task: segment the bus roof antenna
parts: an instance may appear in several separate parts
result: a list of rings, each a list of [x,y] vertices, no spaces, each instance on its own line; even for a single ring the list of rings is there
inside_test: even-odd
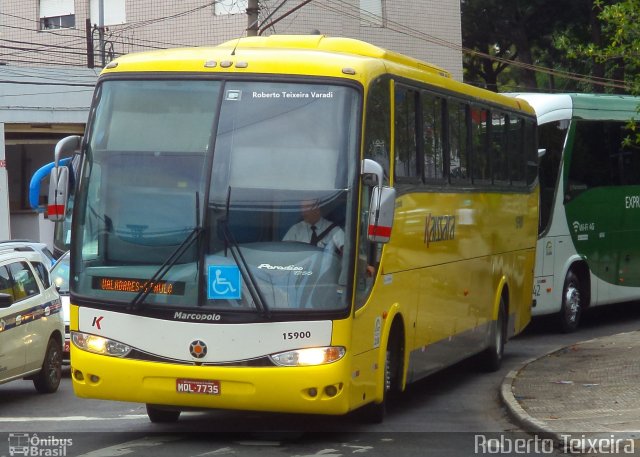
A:
[[[232,56],[235,56],[235,53],[241,39],[242,39],[242,35],[241,37],[238,37],[238,38],[231,53]]]

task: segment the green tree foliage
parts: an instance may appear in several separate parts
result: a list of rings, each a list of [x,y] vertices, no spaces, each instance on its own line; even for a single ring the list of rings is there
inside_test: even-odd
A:
[[[603,32],[602,21],[599,16],[606,4],[604,0],[585,0],[461,0],[463,45],[469,50],[464,56],[465,81],[495,90],[526,91],[546,90],[553,91],[602,91],[604,87],[592,83],[607,77],[609,73],[615,72],[615,66],[611,66],[578,48],[586,43],[593,43],[595,47],[602,47],[607,30]],[[610,3],[616,0],[606,0]]]
[[[607,40],[603,47],[593,44],[587,46],[587,50],[591,55],[595,55],[598,61],[616,66],[619,70],[617,74],[628,87],[630,92],[640,95],[640,0],[624,0],[611,5],[603,5],[602,1],[596,0],[595,7],[601,9],[599,17],[603,24],[603,30],[606,34]]]

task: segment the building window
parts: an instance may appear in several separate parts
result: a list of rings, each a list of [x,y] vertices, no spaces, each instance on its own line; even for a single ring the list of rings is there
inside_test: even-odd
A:
[[[214,5],[214,14],[217,15],[240,14],[245,14],[248,7],[248,0],[218,0]]]
[[[46,30],[64,28],[70,28],[75,27],[75,19],[74,0],[40,0],[39,6],[40,30]]]
[[[359,0],[360,14],[360,25],[364,27],[383,27],[383,6],[382,4],[383,0]]]
[[[125,0],[103,0],[103,18],[102,25],[106,26],[113,25],[117,25],[126,23],[126,19]],[[90,0],[90,14],[91,24],[100,25],[100,0]]]

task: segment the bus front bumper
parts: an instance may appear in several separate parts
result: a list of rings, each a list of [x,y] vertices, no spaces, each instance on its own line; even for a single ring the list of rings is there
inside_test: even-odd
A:
[[[181,365],[124,359],[93,354],[72,347],[71,368],[74,392],[78,397],[143,403],[189,409],[220,409],[339,415],[349,412],[349,402],[347,392],[349,376],[345,358],[330,364],[306,367],[234,367]]]

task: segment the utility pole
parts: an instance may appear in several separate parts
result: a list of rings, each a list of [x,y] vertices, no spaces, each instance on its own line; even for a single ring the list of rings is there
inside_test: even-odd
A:
[[[86,37],[87,59],[87,68],[95,68],[94,51],[93,36],[92,31],[91,22],[90,18],[86,18],[85,24],[86,30]]]
[[[104,68],[106,65],[105,44],[104,29],[104,0],[99,0],[99,16],[98,20],[99,42],[100,52],[102,67]]]
[[[247,31],[247,36],[257,36],[259,28],[258,20],[259,8],[259,0],[248,0],[247,7],[248,24]]]

